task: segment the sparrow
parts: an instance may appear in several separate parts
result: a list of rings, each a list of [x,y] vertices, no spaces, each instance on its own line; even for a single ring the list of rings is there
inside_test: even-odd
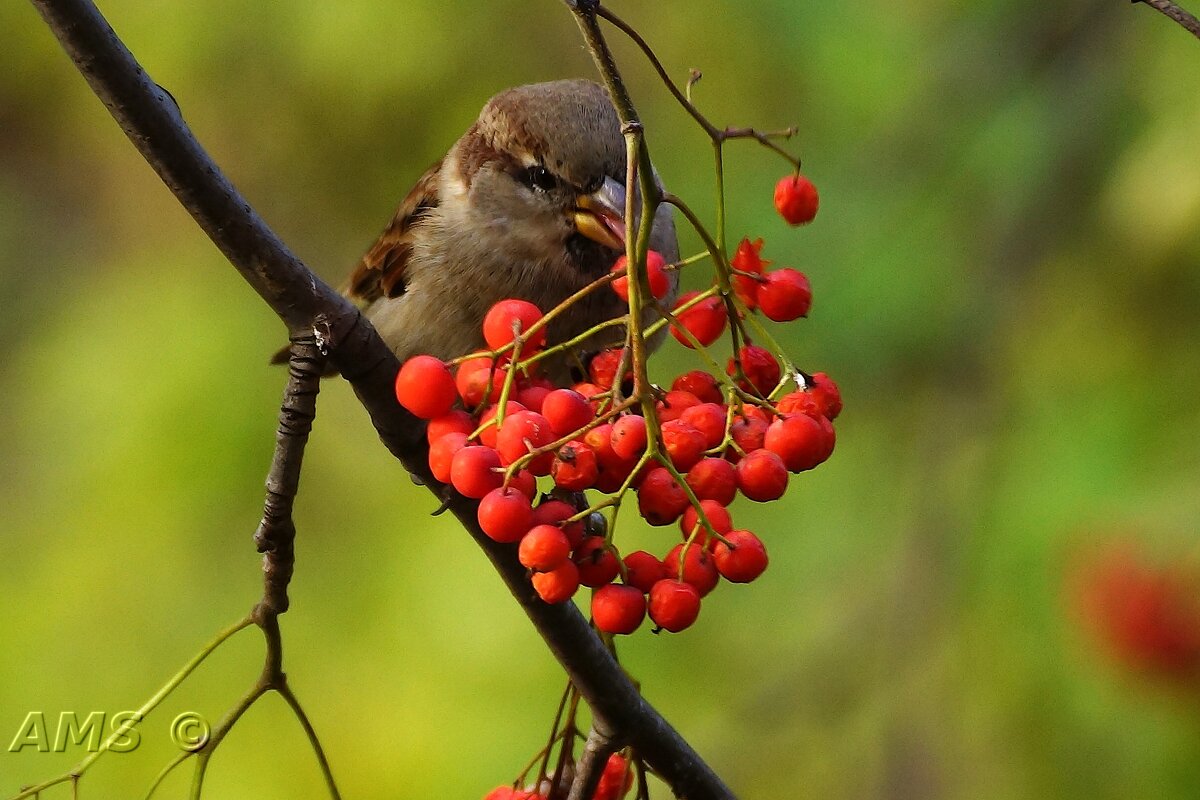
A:
[[[527,299],[545,312],[608,271],[626,246],[626,146],[619,119],[605,88],[588,80],[562,80],[510,88],[491,98],[468,130],[440,161],[427,170],[403,199],[392,220],[356,266],[342,290],[362,311],[400,360],[423,353],[447,360],[484,348],[481,326],[488,309],[500,299]],[[627,306],[609,287],[598,288],[548,325],[549,345],[575,337],[598,323],[627,314]],[[679,250],[670,209],[664,204],[656,213],[649,244],[670,263],[678,260]],[[624,329],[608,328],[578,348],[581,355],[624,341]],[[568,365],[562,360],[548,368],[561,376]],[[673,296],[678,274],[671,270],[672,292]]]

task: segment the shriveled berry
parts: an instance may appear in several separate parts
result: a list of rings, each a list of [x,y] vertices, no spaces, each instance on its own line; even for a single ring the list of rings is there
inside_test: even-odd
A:
[[[776,209],[783,219],[793,226],[812,222],[818,210],[819,199],[817,190],[813,183],[803,175],[793,174],[781,178],[776,185],[774,193],[774,202]]]
[[[762,259],[760,255],[763,244],[763,239],[759,238],[752,243],[747,237],[740,242],[731,261],[732,269],[742,272],[750,273],[755,276],[762,275],[764,269],[770,262]],[[757,295],[760,284],[756,278],[748,275],[735,275],[733,279],[733,286],[735,293],[749,309],[754,309],[757,305]]]
[[[512,486],[493,489],[482,497],[477,512],[477,518],[481,528],[489,537],[498,542],[515,542],[521,539],[530,529],[532,522],[532,509],[529,497]]]
[[[511,343],[517,335],[524,332],[541,319],[543,315],[536,305],[527,301],[515,299],[505,299],[494,304],[485,316],[482,327],[485,341],[490,349],[497,350]],[[534,352],[545,345],[546,337],[546,328],[542,327],[525,341],[521,351],[526,354]]]
[[[621,379],[622,383],[632,380],[631,362],[625,357],[624,348],[603,350],[593,356],[588,365],[588,370],[592,383],[607,391],[613,387],[617,372],[624,358],[626,367]]]
[[[734,530],[724,536],[729,543],[719,542],[714,547],[712,557],[716,567],[721,576],[734,583],[748,583],[761,575],[768,565],[768,559],[765,547],[759,538],[748,530]]]
[[[646,611],[646,599],[644,593],[634,586],[621,584],[608,584],[597,589],[592,598],[591,607],[592,618],[598,629],[611,634],[629,634],[635,631],[643,621]]]
[[[520,541],[518,552],[518,559],[522,565],[532,570],[541,571],[551,571],[570,557],[571,546],[563,530],[556,526],[548,524],[541,524],[530,528]]]
[[[625,556],[623,560],[626,568],[626,583],[635,586],[644,593],[649,592],[651,587],[659,580],[668,577],[665,567],[660,559],[647,551],[639,550]]]
[[[599,465],[595,451],[581,441],[573,441],[563,445],[556,453],[551,469],[551,476],[558,487],[570,491],[581,491],[594,485],[599,473]]]
[[[655,299],[662,300],[670,291],[670,280],[666,267],[666,262],[662,255],[654,250],[649,250],[646,257],[646,265],[650,290]],[[629,296],[629,279],[627,275],[616,278],[611,285],[614,292],[623,300],[628,302]],[[627,256],[621,255],[614,264],[611,271],[615,272],[627,269],[628,265]]]
[[[760,396],[765,397],[772,391],[779,382],[782,374],[779,363],[769,351],[756,345],[745,345],[739,349],[738,355],[745,380],[739,380],[739,384],[744,390],[757,392]],[[732,376],[736,375],[736,361],[732,357],[728,362],[727,373]]]
[[[602,536],[588,536],[574,549],[573,560],[579,569],[580,581],[584,586],[597,587],[610,583],[619,575],[620,565],[617,555],[611,545],[607,544]]]
[[[811,376],[812,394],[817,397],[822,409],[823,415],[832,421],[842,412],[842,400],[840,391],[837,385],[826,373],[818,372]]]
[[[651,525],[658,526],[669,525],[679,518],[689,503],[686,493],[665,468],[657,467],[646,474],[638,488],[638,502],[639,512]]]
[[[824,415],[823,403],[816,393],[810,390],[800,390],[786,394],[778,400],[775,405],[781,415],[787,415],[800,413],[815,417]]]
[[[395,382],[395,391],[398,402],[417,417],[429,419],[447,414],[453,406],[458,396],[454,380],[444,362],[431,356],[419,355],[408,359],[399,370]]]
[[[686,310],[679,310],[700,293],[694,291],[683,294],[676,304],[676,318],[679,324],[671,326],[672,335],[683,345],[690,348],[695,347],[691,340],[678,326],[683,326],[702,346],[708,346],[715,342],[724,331],[727,321],[727,312],[724,304],[719,297],[711,296],[700,301]]]
[[[671,632],[679,632],[693,624],[698,616],[701,604],[701,595],[691,584],[671,578],[658,581],[651,589],[648,600],[648,613],[653,622],[659,627]]]
[[[554,433],[561,438],[582,428],[594,418],[594,410],[583,394],[570,389],[558,389],[549,393],[543,400],[542,413],[549,423]]]
[[[811,307],[812,299],[812,290],[808,278],[802,273],[794,269],[786,268],[767,273],[765,282],[759,286],[757,298],[761,312],[771,320],[779,322],[791,321],[807,315]]]
[[[450,481],[458,492],[466,497],[480,499],[492,490],[501,486],[503,482],[503,477],[499,455],[494,449],[480,445],[463,447],[454,454],[451,464]]]
[[[682,558],[682,579],[696,588],[701,596],[705,596],[717,586],[720,576],[711,555],[705,547],[695,542],[689,545],[685,542],[675,546],[663,560],[669,576],[680,577],[680,563]]]
[[[671,386],[672,390],[689,392],[698,398],[701,402],[721,404],[723,400],[717,378],[704,370],[693,370],[681,375],[674,380]]]
[[[571,598],[580,586],[579,569],[569,558],[550,571],[533,573],[531,580],[534,589],[544,602],[554,604],[563,602]]]
[[[776,500],[783,496],[788,484],[788,473],[784,460],[777,454],[767,449],[758,449],[750,452],[738,462],[735,469],[738,487],[748,499],[758,502],[766,502]]]

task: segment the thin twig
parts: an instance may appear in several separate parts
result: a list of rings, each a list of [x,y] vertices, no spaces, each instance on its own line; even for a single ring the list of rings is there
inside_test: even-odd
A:
[[[1198,38],[1200,38],[1200,19],[1170,0],[1131,0],[1135,3],[1141,2],[1161,12]]]

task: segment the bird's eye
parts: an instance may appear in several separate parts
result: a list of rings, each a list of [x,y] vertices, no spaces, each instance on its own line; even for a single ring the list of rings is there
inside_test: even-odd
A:
[[[551,172],[541,165],[532,165],[524,170],[522,174],[522,181],[528,188],[543,191],[550,191],[558,186],[558,181]]]

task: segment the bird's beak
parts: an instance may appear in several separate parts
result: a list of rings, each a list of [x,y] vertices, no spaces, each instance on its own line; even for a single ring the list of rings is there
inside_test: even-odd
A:
[[[576,207],[572,211],[573,220],[576,230],[584,236],[614,250],[623,251],[625,247],[625,222],[624,218],[626,195],[624,186],[610,177],[606,177],[602,186],[596,192],[576,197]]]

